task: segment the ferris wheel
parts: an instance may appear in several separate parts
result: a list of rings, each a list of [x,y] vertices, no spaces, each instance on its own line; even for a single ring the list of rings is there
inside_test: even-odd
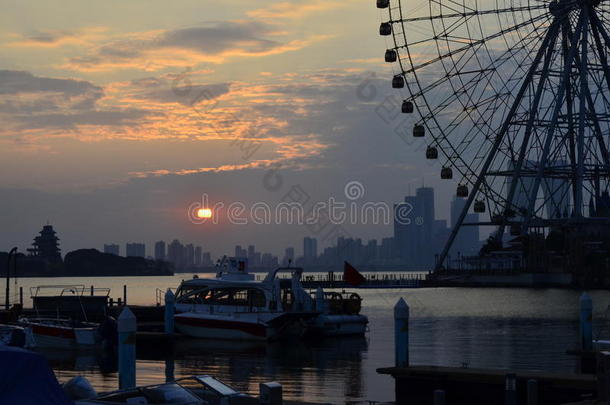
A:
[[[412,135],[427,141],[426,158],[440,160],[439,174],[442,179],[452,179],[457,183],[456,196],[466,198],[466,204],[437,264],[437,269],[441,267],[460,228],[467,225],[488,225],[497,228],[492,237],[499,241],[507,229],[513,235],[527,234],[532,227],[548,227],[567,222],[607,221],[610,214],[609,182],[610,92],[610,0],[427,0],[423,2],[395,0],[376,0],[383,17],[378,33],[388,38],[385,61],[395,66],[391,86],[403,92],[402,113],[414,115]],[[471,210],[482,215],[476,224],[467,224],[463,221]]]

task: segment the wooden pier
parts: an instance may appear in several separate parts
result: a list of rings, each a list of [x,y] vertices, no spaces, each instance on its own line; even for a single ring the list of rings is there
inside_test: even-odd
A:
[[[526,404],[527,386],[528,381],[535,380],[537,384],[538,403],[552,405],[591,399],[597,397],[597,381],[595,375],[562,374],[528,371],[512,371],[488,369],[424,366],[416,366],[383,368],[377,369],[378,373],[390,375],[395,379],[396,405],[409,404],[431,404],[434,390],[444,390],[446,397],[446,403],[455,405],[479,403],[496,404],[504,403],[506,387],[506,376],[510,373],[516,376],[516,402]]]

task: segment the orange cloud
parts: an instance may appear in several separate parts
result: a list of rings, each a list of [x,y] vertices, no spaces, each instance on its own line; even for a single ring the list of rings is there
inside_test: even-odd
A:
[[[290,19],[302,18],[307,15],[319,12],[326,11],[347,5],[347,1],[335,1],[313,0],[306,1],[302,1],[282,2],[271,5],[270,7],[252,10],[246,13],[250,17],[268,20],[283,19],[281,18]]]

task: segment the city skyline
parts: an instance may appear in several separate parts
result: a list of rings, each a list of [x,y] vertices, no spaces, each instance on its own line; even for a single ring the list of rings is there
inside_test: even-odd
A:
[[[150,246],[165,235],[210,245],[216,250],[229,249],[239,232],[245,241],[255,240],[262,231],[270,235],[259,243],[268,251],[284,240],[295,246],[308,232],[289,227],[277,227],[271,232],[264,228],[194,227],[186,217],[188,206],[206,194],[214,201],[276,204],[295,184],[303,187],[314,201],[342,195],[345,184],[357,180],[366,186],[365,200],[393,202],[401,199],[408,189],[424,182],[437,190],[439,212],[447,214],[456,183],[439,179],[439,164],[425,159],[425,141],[403,136],[413,123],[394,113],[398,100],[386,77],[392,69],[383,61],[377,22],[370,19],[370,4],[363,2],[316,2],[314,8],[299,0],[290,11],[267,1],[256,3],[232,0],[228,8],[187,0],[178,8],[159,2],[135,1],[128,4],[114,3],[111,14],[105,6],[71,2],[69,8],[77,18],[67,20],[62,7],[41,8],[37,2],[25,1],[4,8],[0,33],[0,46],[4,57],[0,72],[0,116],[5,124],[0,131],[0,192],[11,197],[0,201],[2,234],[0,245],[28,246],[30,235],[48,220],[62,230],[64,248],[71,250],[115,241],[123,247],[126,242],[140,240]],[[367,239],[389,237],[392,230],[354,226],[347,231]],[[113,16],[133,14],[131,6],[144,11],[126,25]],[[125,51],[122,55],[101,56],[112,47]],[[348,45],[356,40],[361,45],[356,49]],[[144,40],[148,47],[133,47]],[[225,35],[235,29],[236,38]],[[197,43],[219,45],[210,48]]]
[[[146,247],[144,243],[126,242],[125,256],[149,257],[158,260],[167,260],[175,265],[177,270],[200,267],[208,267],[224,256],[247,258],[251,266],[255,268],[294,265],[339,265],[346,259],[356,264],[373,265],[395,265],[410,268],[429,268],[435,265],[435,255],[439,254],[465,204],[465,198],[454,197],[451,203],[450,221],[437,218],[434,211],[435,199],[434,189],[430,187],[420,187],[415,190],[415,195],[407,195],[402,202],[394,204],[393,233],[391,237],[369,239],[364,241],[358,237],[338,236],[336,240],[318,250],[318,238],[305,236],[297,249],[293,246],[277,246],[273,252],[257,251],[256,242],[243,245],[237,244],[232,249],[221,252],[203,251],[203,247],[192,243],[183,244],[179,239],[174,239],[171,243],[161,240],[154,242],[154,255],[145,255]],[[456,256],[477,254],[481,244],[478,227],[472,226],[461,230],[450,253]],[[116,254],[119,245],[115,243],[104,244],[104,252]],[[478,214],[469,213],[466,218],[467,223],[478,223]],[[400,212],[402,208],[407,210]]]

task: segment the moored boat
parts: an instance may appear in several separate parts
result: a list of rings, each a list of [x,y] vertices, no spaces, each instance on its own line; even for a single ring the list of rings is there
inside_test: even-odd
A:
[[[318,314],[314,309],[314,299],[300,286],[301,268],[280,268],[269,272],[263,281],[255,281],[253,275],[247,272],[247,261],[244,259],[230,258],[228,272],[220,272],[215,279],[194,278],[183,282],[176,292],[176,305],[175,326],[178,331],[192,337],[203,338],[241,340],[274,340],[289,336],[300,336],[306,333],[310,323]],[[276,277],[279,271],[287,271],[291,273],[291,278],[282,280]]]
[[[364,334],[369,320],[360,313],[362,299],[356,293],[346,294],[334,292],[324,293],[321,289],[313,296],[302,287],[301,280],[303,269],[294,267],[280,268],[270,271],[262,281],[255,280],[254,275],[247,273],[247,259],[230,258],[227,272],[220,271],[214,279],[195,278],[182,282],[176,293],[176,305],[175,326],[178,331],[190,336],[200,338],[243,340],[274,340],[289,336],[315,335],[334,336]],[[279,273],[289,273],[290,278],[278,278]]]
[[[30,330],[33,338],[34,344],[38,347],[63,347],[88,346],[93,346],[100,342],[101,338],[98,332],[99,324],[58,318],[20,318],[18,324],[23,327]]]

